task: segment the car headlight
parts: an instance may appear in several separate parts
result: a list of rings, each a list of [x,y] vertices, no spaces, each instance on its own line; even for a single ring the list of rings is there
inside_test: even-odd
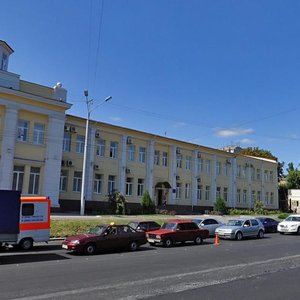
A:
[[[156,235],[156,239],[161,239],[161,236],[160,235]]]
[[[69,243],[74,244],[80,244],[80,241],[78,240],[73,240]]]

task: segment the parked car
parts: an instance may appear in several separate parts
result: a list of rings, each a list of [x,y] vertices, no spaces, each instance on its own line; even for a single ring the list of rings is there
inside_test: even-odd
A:
[[[193,219],[192,221],[196,223],[200,229],[201,228],[208,229],[209,231],[209,235],[214,237],[216,228],[217,228],[224,224],[215,219],[211,218],[206,218],[208,219]]]
[[[263,238],[264,234],[264,227],[261,222],[257,219],[253,218],[237,218],[239,219],[229,220],[227,224],[228,225],[223,225],[217,228],[215,232],[220,238],[241,240],[245,237],[252,237]]]
[[[132,251],[137,250],[139,246],[148,243],[144,232],[138,232],[134,230],[134,229],[127,225],[99,225],[89,230],[88,233],[84,234],[67,237],[62,244],[62,248],[67,249],[65,250],[80,252],[85,254],[90,255],[94,254],[100,250],[123,249],[127,248]]]
[[[259,221],[260,220],[264,227],[265,231],[265,233],[276,233],[277,231],[277,227],[279,223],[279,222],[271,218],[267,217],[258,217]]]
[[[300,234],[300,215],[291,215],[288,217],[283,221],[278,224],[277,229],[280,234],[289,233],[295,233]]]
[[[174,220],[163,224],[159,230],[147,232],[146,236],[149,243],[151,245],[161,244],[166,247],[170,247],[174,244],[179,242],[184,243],[188,241],[192,241],[198,245],[203,243],[203,239],[207,238],[209,235],[209,231],[206,229],[200,229],[197,224],[192,221],[188,220]]]
[[[160,229],[161,225],[153,221],[139,221],[135,222],[132,222],[128,223],[128,225],[137,231],[145,231],[143,232],[151,231],[155,230]]]

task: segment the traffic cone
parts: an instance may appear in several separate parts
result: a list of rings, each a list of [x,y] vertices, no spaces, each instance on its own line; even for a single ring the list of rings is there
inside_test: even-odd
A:
[[[215,240],[214,244],[215,246],[219,246],[220,245],[219,238],[218,234],[215,235]]]

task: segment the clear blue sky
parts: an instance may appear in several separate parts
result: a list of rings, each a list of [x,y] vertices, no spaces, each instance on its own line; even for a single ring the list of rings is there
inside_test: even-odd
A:
[[[86,112],[84,102],[83,89],[89,89],[90,98],[100,101],[112,94],[113,99],[93,112],[92,118],[105,122],[217,148],[236,143],[243,147],[257,147],[269,150],[284,163],[292,162],[297,166],[300,162],[300,102],[300,1],[254,0],[205,0],[103,0],[62,0],[24,1],[11,0],[1,2],[0,19],[0,39],[5,40],[15,51],[10,60],[9,71],[20,74],[22,79],[53,87],[59,80],[68,91],[68,101],[74,104],[69,113],[84,117]]]

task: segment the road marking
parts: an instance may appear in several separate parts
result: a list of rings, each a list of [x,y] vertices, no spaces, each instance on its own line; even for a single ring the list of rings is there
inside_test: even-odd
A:
[[[97,292],[97,297],[106,295],[113,299],[131,300],[132,299],[143,299],[164,294],[180,292],[199,288],[209,286],[226,283],[241,279],[251,278],[257,276],[300,267],[300,255],[290,256],[270,259],[262,261],[258,261],[220,267],[209,268],[209,269],[183,273],[162,276],[134,281],[104,285],[61,291],[39,295],[17,298],[13,300],[36,300],[51,299],[89,293]],[[157,287],[150,286],[150,284],[157,285]],[[117,296],[122,293],[122,297]]]

